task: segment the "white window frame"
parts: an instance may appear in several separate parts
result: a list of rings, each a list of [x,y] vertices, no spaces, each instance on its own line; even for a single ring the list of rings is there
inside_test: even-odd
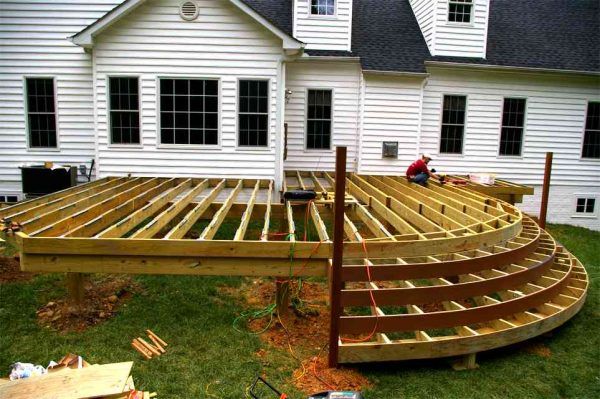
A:
[[[222,149],[222,82],[220,77],[214,76],[208,76],[204,75],[200,76],[186,75],[184,76],[162,75],[156,77],[155,81],[156,87],[156,124],[157,128],[156,135],[156,148],[168,150],[203,150],[214,151]],[[216,145],[180,144],[163,144],[161,141],[161,106],[160,83],[161,79],[188,80],[213,80],[217,81],[218,87],[217,94],[218,92],[218,112],[217,116],[218,124],[217,130],[218,140]]]
[[[309,153],[330,153],[334,152],[334,132],[335,110],[335,88],[331,87],[306,87],[305,89],[304,98],[305,102],[304,107],[304,116],[303,120],[304,128],[303,130],[304,152]],[[308,144],[307,136],[308,132],[308,94],[310,90],[329,90],[332,94],[331,103],[330,146],[328,149],[322,148],[318,149],[308,148],[307,144]]]
[[[24,113],[25,131],[27,147],[27,152],[60,152],[60,140],[58,102],[58,90],[57,79],[55,76],[47,75],[24,75],[22,83],[23,84],[24,108]],[[31,147],[30,137],[29,114],[29,109],[27,87],[27,79],[52,79],[53,83],[54,97],[55,131],[56,133],[56,147]]]
[[[108,147],[113,148],[143,148],[142,104],[143,104],[142,97],[142,89],[141,84],[142,80],[140,75],[123,75],[115,74],[115,75],[106,75],[106,85],[107,89],[106,93],[107,125],[107,133]],[[125,144],[127,143],[112,143],[112,124],[111,115],[110,92],[110,78],[137,78],[138,82],[138,106],[139,128],[139,143]]]
[[[575,193],[572,205],[573,212],[571,217],[573,218],[590,219],[594,219],[598,218],[599,199],[600,195],[597,193]],[[594,210],[592,213],[584,213],[586,212],[577,213],[577,201],[582,198],[587,199],[595,199]]]
[[[330,15],[328,15],[312,14],[312,1],[314,0],[307,0],[308,6],[308,18],[327,19],[337,19],[338,13],[338,4],[339,0],[334,0],[334,13]]]
[[[503,159],[523,159],[524,155],[526,131],[527,125],[528,110],[529,100],[527,97],[519,96],[506,96],[502,98],[500,117],[500,123],[498,139],[498,149],[497,154],[498,158]],[[520,155],[505,155],[500,153],[501,145],[502,131],[503,125],[504,103],[506,99],[519,99],[525,101],[525,106],[523,120],[523,128],[521,143],[521,151]]]
[[[589,109],[589,103],[600,103],[600,99],[594,100],[586,100],[585,106],[585,110],[582,129],[581,142],[579,154],[579,159],[584,162],[592,162],[596,163],[600,162],[600,158],[583,157],[583,149],[585,138],[587,120]]]
[[[469,26],[474,26],[475,8],[477,0],[471,0],[470,18],[469,22],[450,21],[450,5],[454,3],[455,4],[468,4],[468,3],[461,1],[452,0],[448,0],[447,5],[448,6],[446,16],[446,23],[450,25]]]
[[[440,100],[439,116],[438,131],[438,136],[437,149],[438,157],[463,157],[465,154],[466,143],[468,122],[469,95],[465,93],[442,93]],[[443,117],[444,103],[444,96],[458,96],[465,97],[465,117],[463,133],[463,141],[460,153],[449,153],[440,151],[442,138]]]
[[[272,112],[271,108],[272,104],[272,78],[243,77],[238,77],[236,83],[235,107],[236,111],[235,127],[236,141],[236,150],[247,151],[271,151],[272,127]],[[267,144],[264,146],[243,146],[239,144],[239,128],[240,118],[239,105],[240,81],[265,81],[268,83],[267,110],[268,121],[267,128]]]

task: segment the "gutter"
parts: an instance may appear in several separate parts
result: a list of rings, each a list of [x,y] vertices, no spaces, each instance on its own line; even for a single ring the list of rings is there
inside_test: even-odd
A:
[[[393,71],[368,70],[363,70],[363,73],[368,74],[380,75],[389,76],[397,76],[422,78],[426,78],[430,76],[430,73],[415,72]]]
[[[425,66],[458,69],[490,71],[505,72],[522,72],[550,74],[578,75],[583,76],[600,77],[600,72],[573,70],[566,70],[546,68],[526,67],[505,66],[495,65],[475,64],[444,61],[425,61]]]

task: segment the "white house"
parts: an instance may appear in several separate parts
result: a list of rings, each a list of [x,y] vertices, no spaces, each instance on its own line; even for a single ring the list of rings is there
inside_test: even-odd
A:
[[[525,200],[523,209],[535,214],[538,210],[545,152],[555,151],[549,220],[600,229],[600,17],[598,0],[126,0],[1,0],[0,5],[0,197],[21,197],[19,165],[49,161],[71,165],[96,163],[95,175],[159,175],[272,178],[280,185],[284,169],[333,170],[335,146],[348,146],[349,169],[368,174],[403,174],[408,164],[425,151],[436,155],[432,165],[441,172],[491,172],[502,178],[536,187],[536,195]],[[398,144],[398,156],[383,157],[383,146]]]

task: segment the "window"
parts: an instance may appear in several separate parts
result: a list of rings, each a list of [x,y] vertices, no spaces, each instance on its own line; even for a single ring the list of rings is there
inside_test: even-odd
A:
[[[311,90],[308,90],[307,119],[307,149],[330,149],[331,145],[332,102],[332,90]]]
[[[499,155],[515,156],[520,156],[522,148],[526,99],[505,98],[503,108],[501,134]]]
[[[590,215],[594,213],[595,207],[595,198],[577,198],[576,207],[576,213],[579,214],[585,214]]]
[[[466,106],[466,96],[457,96],[445,95],[443,103],[442,125],[441,132],[440,153],[462,153]]]
[[[600,159],[600,102],[589,102],[588,105],[583,144],[582,157],[585,158],[589,158]]]
[[[449,7],[448,20],[449,22],[470,23],[473,5],[473,0],[449,0]]]
[[[218,80],[187,79],[160,79],[160,118],[161,144],[170,144],[213,145],[218,145],[218,122],[219,116],[218,97]]]
[[[4,194],[0,194],[0,203],[14,203],[18,202],[18,196],[14,195]]]
[[[311,0],[311,15],[322,15],[331,16],[335,15],[335,0]]]
[[[29,136],[29,146],[32,148],[57,148],[56,122],[55,107],[54,86],[54,82],[52,78],[27,78],[26,83],[28,124]]]
[[[138,79],[130,77],[111,77],[109,80],[109,89],[110,125],[111,143],[116,144],[140,144],[139,116],[139,104]]]
[[[239,146],[267,146],[268,136],[268,121],[269,117],[268,108],[268,90],[269,82],[264,80],[240,80],[239,83],[238,135],[239,139],[238,142]]]

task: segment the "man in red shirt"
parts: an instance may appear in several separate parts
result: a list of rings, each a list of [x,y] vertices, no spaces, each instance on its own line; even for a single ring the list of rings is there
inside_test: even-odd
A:
[[[416,183],[426,187],[427,184],[427,180],[431,177],[438,179],[440,178],[428,169],[428,163],[432,160],[432,156],[428,153],[424,153],[421,158],[412,163],[408,168],[406,172],[407,181]]]

